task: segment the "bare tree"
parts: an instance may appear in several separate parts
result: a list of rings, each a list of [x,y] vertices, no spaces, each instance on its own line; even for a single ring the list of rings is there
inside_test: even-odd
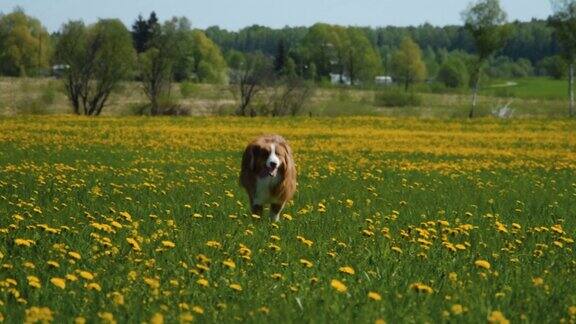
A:
[[[253,104],[253,101],[256,95],[268,86],[273,79],[274,75],[272,60],[260,53],[254,54],[247,54],[246,58],[238,68],[231,72],[231,80],[233,92],[239,101],[236,111],[236,115],[243,116],[249,116],[253,117],[257,114]]]
[[[274,87],[269,101],[272,108],[271,111],[272,116],[285,116],[287,115],[296,116],[310,99],[313,95],[314,89],[312,82],[308,82],[296,76],[286,77],[277,82],[275,87]]]

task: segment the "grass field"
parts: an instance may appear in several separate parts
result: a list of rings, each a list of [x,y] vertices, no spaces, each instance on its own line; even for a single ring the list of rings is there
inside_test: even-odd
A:
[[[383,107],[376,102],[375,97],[382,91],[391,90],[385,87],[352,88],[337,86],[324,86],[316,88],[310,99],[302,109],[299,115],[320,117],[363,116],[414,117],[450,119],[467,117],[471,102],[470,89],[453,90],[442,88],[434,92],[430,84],[418,84],[414,89],[422,98],[420,105],[413,107]],[[553,80],[546,78],[525,78],[525,79],[485,81],[482,85],[476,116],[490,116],[494,110],[507,105],[513,109],[513,116],[520,118],[565,118],[568,112],[567,91],[567,82],[563,80]],[[70,106],[62,89],[62,82],[56,79],[10,78],[0,78],[0,116],[65,114],[71,112]],[[194,84],[180,84],[174,83],[172,93],[174,101],[193,116],[209,116],[232,115],[238,102],[228,85]],[[125,82],[113,93],[103,111],[103,115],[112,116],[135,115],[148,102],[138,82]],[[256,106],[269,107],[269,92],[263,90],[255,101]]]
[[[10,323],[47,319],[59,323],[74,322],[218,322],[407,322],[576,322],[576,261],[574,251],[576,228],[576,120],[429,120],[365,117],[346,118],[246,119],[218,117],[184,118],[89,118],[58,116],[0,118],[0,317]],[[247,214],[246,198],[236,182],[240,155],[247,140],[264,132],[281,133],[292,143],[299,172],[299,191],[277,225]]]
[[[568,96],[568,84],[567,80],[557,80],[549,78],[539,77],[530,77],[511,80],[493,80],[483,89],[483,93],[489,95],[512,97],[531,99],[560,100],[565,100]]]

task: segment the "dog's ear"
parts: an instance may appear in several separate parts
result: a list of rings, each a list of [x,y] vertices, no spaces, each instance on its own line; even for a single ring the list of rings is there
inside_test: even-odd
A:
[[[256,146],[252,144],[251,144],[246,147],[242,159],[242,168],[243,170],[247,170],[254,171],[255,169],[255,152]]]
[[[293,172],[294,168],[294,163],[291,149],[287,144],[285,141],[279,143],[279,144],[283,149],[285,153],[285,164],[286,164],[284,169],[285,173],[289,172]]]

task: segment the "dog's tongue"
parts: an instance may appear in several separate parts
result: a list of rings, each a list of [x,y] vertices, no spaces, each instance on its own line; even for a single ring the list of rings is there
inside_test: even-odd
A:
[[[263,178],[266,177],[270,176],[274,176],[275,170],[275,168],[270,167],[266,167],[264,168],[263,168],[259,175],[259,176]]]

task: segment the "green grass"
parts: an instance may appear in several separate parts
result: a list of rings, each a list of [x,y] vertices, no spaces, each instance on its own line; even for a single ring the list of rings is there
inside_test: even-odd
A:
[[[97,323],[106,311],[120,322],[144,322],[159,312],[169,324],[188,312],[201,322],[371,322],[381,318],[390,323],[411,322],[486,322],[492,311],[501,311],[511,322],[556,322],[573,319],[568,307],[576,305],[574,244],[576,184],[574,121],[553,120],[498,121],[484,118],[474,121],[420,121],[412,119],[351,118],[347,119],[123,118],[20,117],[0,120],[0,264],[0,313],[9,324],[22,322],[31,307],[49,307],[56,322],[71,322],[78,316]],[[248,215],[245,195],[236,183],[241,149],[250,138],[262,132],[280,132],[292,142],[299,171],[299,192],[284,212],[292,217],[275,224]],[[49,279],[77,275],[78,281],[67,280],[65,290],[54,286]],[[429,294],[415,292],[410,286],[422,282],[434,290]],[[341,294],[330,286],[334,278],[344,283],[348,290]],[[42,288],[29,287],[26,277],[39,277]],[[464,250],[450,252],[445,243],[466,244]],[[475,267],[474,262],[481,259],[491,263],[488,270]],[[142,251],[135,251],[125,239],[136,238]],[[17,238],[34,240],[29,247],[14,244]],[[79,270],[92,272],[94,280],[79,278]],[[355,269],[354,276],[338,271],[344,265]],[[377,292],[383,300],[369,300],[367,292]],[[114,293],[123,295],[124,304],[114,303]],[[221,263],[229,258],[236,264],[233,270]],[[160,287],[150,287],[144,278],[157,280]],[[101,291],[86,289],[90,282],[99,284]],[[300,258],[313,262],[312,268],[303,267]],[[465,311],[455,315],[452,306],[461,305]],[[310,247],[300,242],[298,235],[313,242]],[[163,248],[162,241],[174,242],[175,248]],[[242,285],[240,293],[229,288],[232,283]],[[220,248],[206,246],[207,241],[218,241]],[[82,255],[78,261],[68,254],[71,250]],[[202,288],[197,282],[202,277],[210,284]],[[96,223],[110,226],[108,231],[94,227]],[[543,278],[543,285],[533,285],[533,278]],[[194,313],[193,306],[202,307],[203,314]],[[58,268],[46,264],[49,260],[59,262]],[[283,276],[279,281],[270,277],[275,272]],[[240,253],[241,243],[252,252]],[[42,224],[59,231],[50,234]],[[282,248],[274,253],[269,244]],[[200,261],[200,253],[212,261]],[[402,248],[401,255],[391,248]]]
[[[510,80],[496,80],[490,81],[489,86],[482,88],[482,93],[487,95],[498,96],[512,97],[530,99],[559,100],[567,100],[568,96],[568,80],[559,80],[543,77],[532,77]],[[507,82],[515,83],[514,85],[507,86]]]

